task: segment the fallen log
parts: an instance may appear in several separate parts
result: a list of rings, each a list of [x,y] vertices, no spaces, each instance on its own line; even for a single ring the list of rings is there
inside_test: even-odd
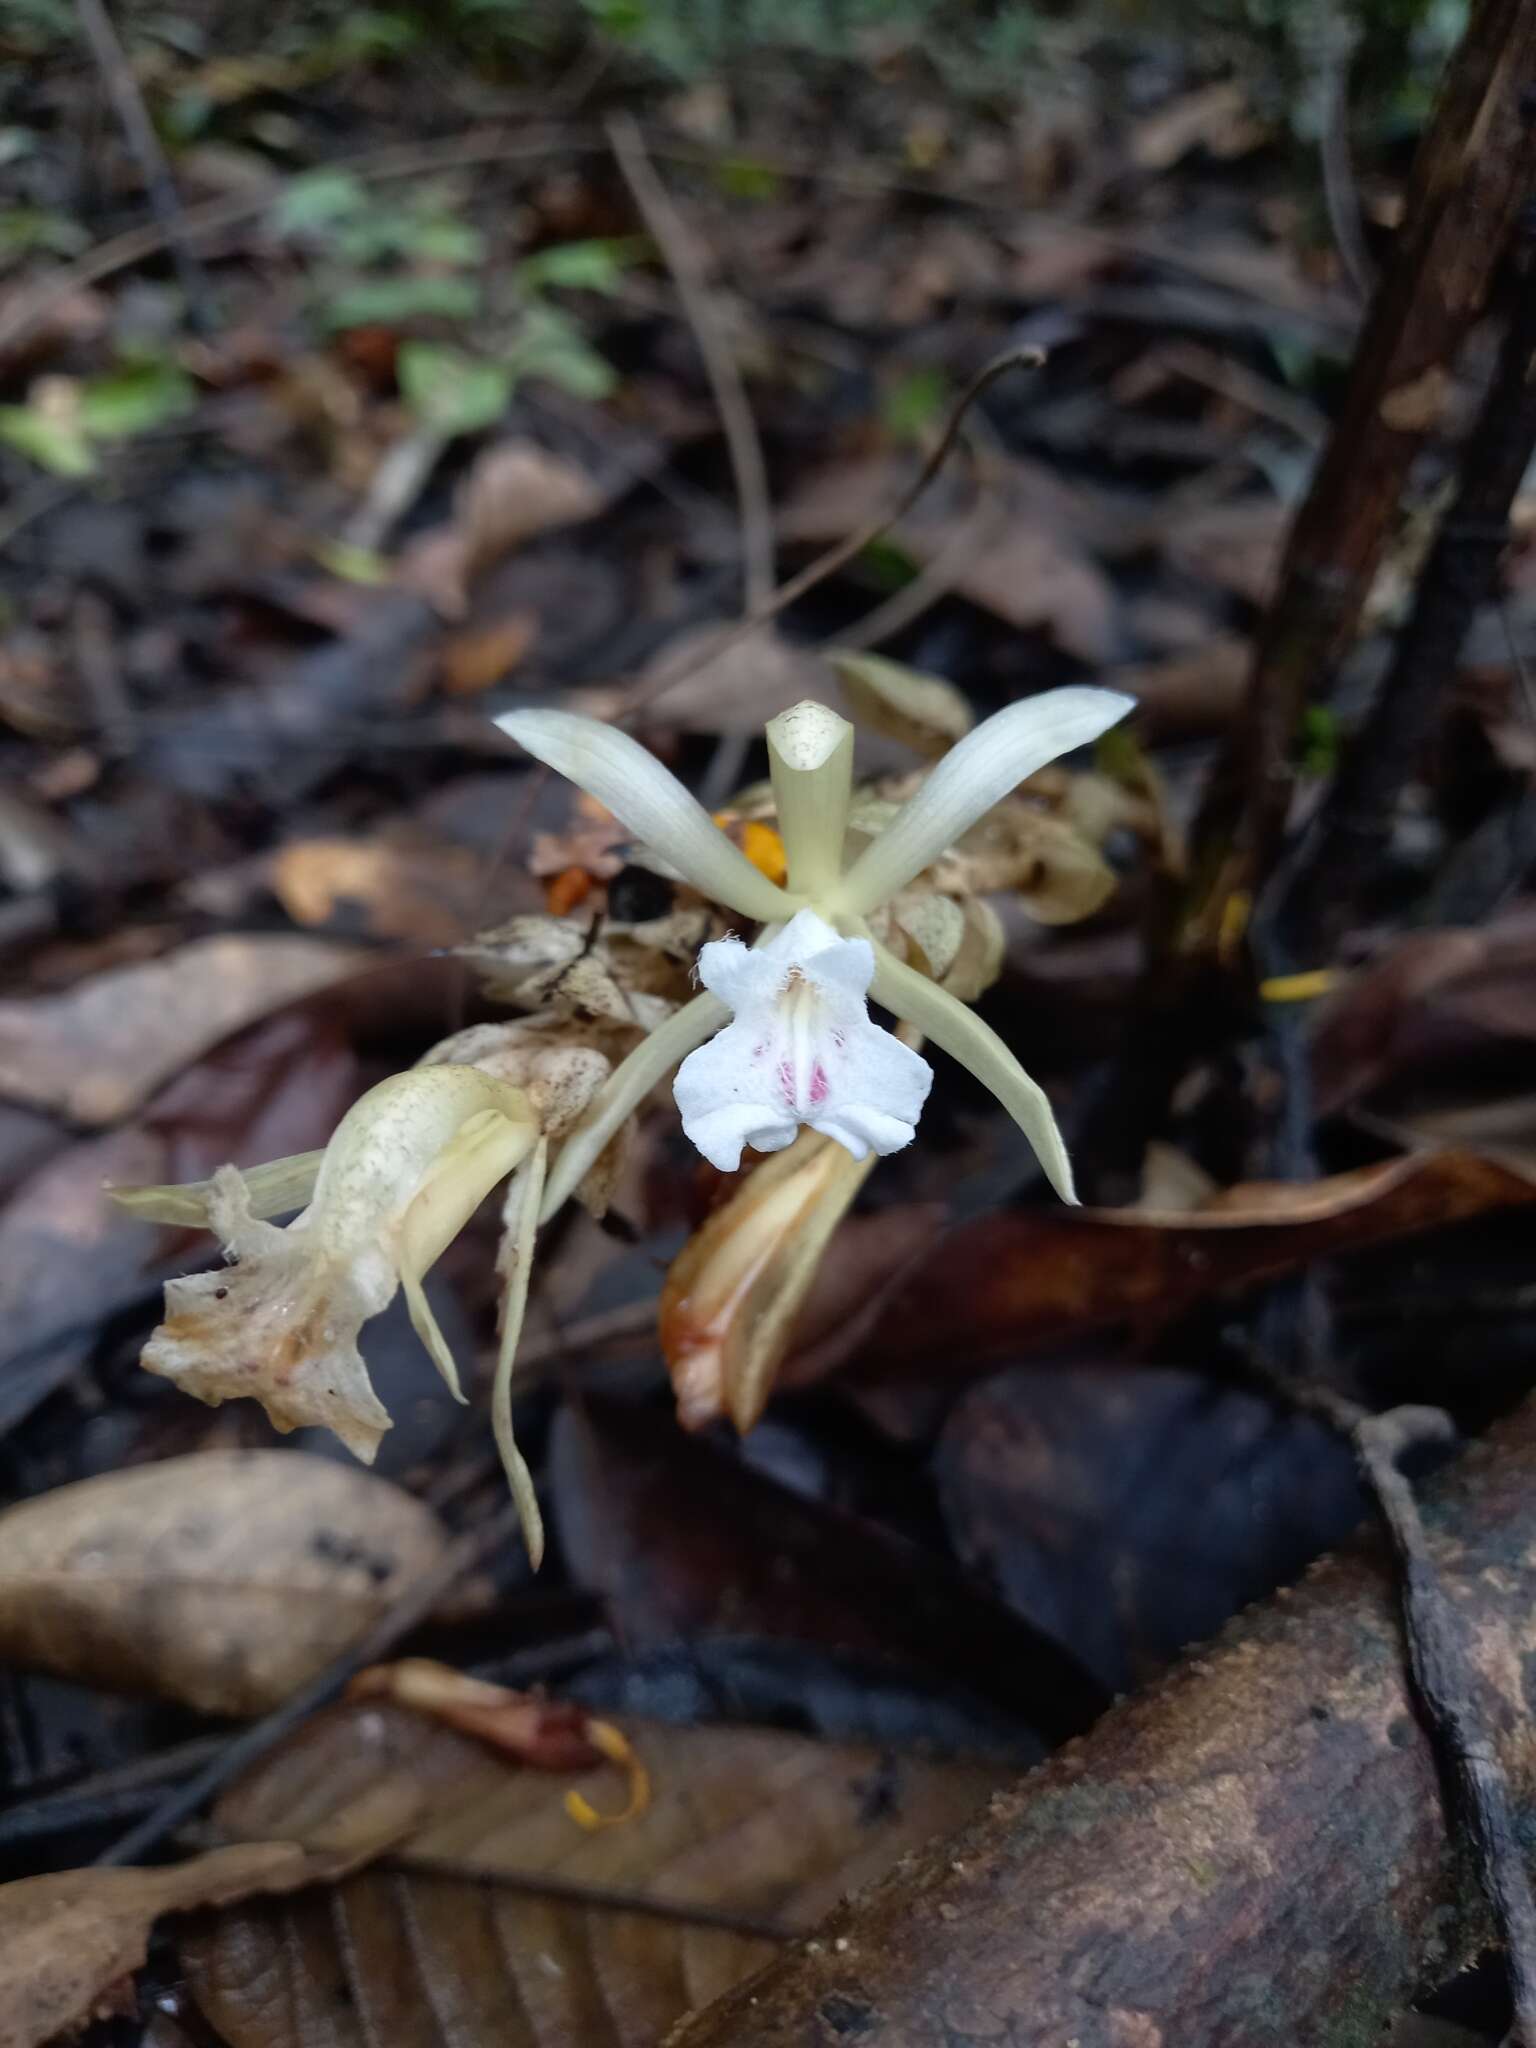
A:
[[[928,1847],[724,1999],[678,2024],[666,2048],[1002,2048],[1365,2048],[1419,1987],[1450,1974],[1487,1940],[1489,1924],[1476,1881],[1447,1823],[1434,1757],[1408,1686],[1395,1577],[1384,1541],[1371,1532],[1348,1551],[1318,1563],[1301,1584],[1241,1616],[1220,1637],[991,1802],[962,1833]],[[1536,1399],[1425,1489],[1425,1512],[1439,1569],[1468,1641],[1484,1717],[1524,1813],[1536,1794]]]

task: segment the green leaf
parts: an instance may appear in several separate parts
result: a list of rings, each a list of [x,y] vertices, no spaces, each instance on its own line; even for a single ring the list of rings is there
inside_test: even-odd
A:
[[[366,210],[369,201],[363,184],[351,173],[328,168],[298,175],[288,183],[272,212],[273,227],[279,235],[287,237],[322,233]]]
[[[420,423],[449,436],[476,433],[494,424],[505,413],[513,388],[513,372],[507,365],[479,362],[456,350],[430,342],[408,342],[399,349],[396,368],[401,393]]]
[[[390,566],[386,558],[375,551],[341,540],[319,539],[312,544],[310,551],[317,563],[342,580],[365,586],[379,586],[389,581]]]
[[[779,173],[770,166],[745,157],[724,158],[715,166],[714,177],[718,188],[729,197],[749,201],[763,201],[775,198],[781,192],[783,182]]]
[[[69,477],[83,477],[93,472],[97,461],[78,415],[61,417],[27,406],[0,406],[0,440],[51,474]]]
[[[477,281],[461,276],[405,275],[357,283],[340,290],[321,307],[321,319],[331,331],[370,325],[394,327],[422,317],[456,320],[471,319],[480,308],[481,292]]]
[[[196,390],[190,378],[174,363],[161,358],[128,363],[85,384],[81,396],[81,425],[88,436],[95,439],[124,438],[159,427],[191,410],[196,405]]]
[[[553,246],[525,260],[517,269],[518,282],[526,289],[565,288],[611,293],[618,289],[626,270],[636,262],[644,247],[639,237],[581,240]]]
[[[952,385],[942,371],[932,366],[913,370],[901,376],[885,394],[881,409],[884,426],[893,439],[904,442],[918,441],[942,417],[950,401]]]
[[[65,215],[29,207],[17,207],[0,211],[0,262],[38,251],[64,256],[76,254],[89,243],[90,237],[81,224]]]
[[[577,397],[598,401],[612,394],[619,380],[611,365],[588,344],[577,325],[552,307],[539,305],[530,309],[511,355],[511,367],[517,376],[540,377]]]

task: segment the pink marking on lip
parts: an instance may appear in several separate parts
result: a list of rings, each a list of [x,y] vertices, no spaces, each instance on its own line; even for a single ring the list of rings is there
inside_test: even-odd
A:
[[[810,1081],[810,1101],[813,1108],[818,1107],[825,1101],[829,1091],[828,1077],[824,1066],[818,1061],[813,1066]]]

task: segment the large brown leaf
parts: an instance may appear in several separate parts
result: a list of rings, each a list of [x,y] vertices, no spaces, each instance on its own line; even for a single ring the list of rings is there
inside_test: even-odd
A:
[[[194,941],[163,959],[108,971],[62,994],[0,1002],[0,1093],[90,1124],[107,1124],[131,1113],[161,1085],[220,1041],[288,1003],[316,993],[368,963],[371,956],[356,948],[296,937],[233,934]]]
[[[901,1854],[974,1812],[995,1782],[995,1769],[904,1758],[757,1729],[630,1726],[626,1729],[651,1776],[652,1804],[638,1819],[593,1832],[578,1826],[563,1805],[564,1780],[509,1766],[459,1735],[424,1723],[399,1708],[354,1707],[327,1714],[226,1798],[217,1818],[230,1831],[310,1836],[341,1823],[356,1800],[378,1798],[381,1784],[407,1785],[429,1804],[434,1818],[396,1848],[393,1872],[369,1871],[328,1896],[237,1908],[191,1936],[182,1953],[192,1993],[230,2048],[429,2048],[650,2048],[685,2010],[720,1993],[772,1955],[774,1942],[686,1917],[713,1911],[799,1933],[845,1893],[891,1868]],[[649,1913],[537,1895],[540,1881],[644,1897]],[[601,1812],[622,1801],[613,1772],[600,1769],[569,1780]]]
[[[57,1489],[0,1515],[0,1658],[105,1687],[171,1698],[213,1713],[254,1714],[282,1699],[353,1640],[403,1587],[435,1562],[446,1539],[433,1513],[402,1489],[362,1470],[298,1452],[219,1450],[132,1468]]]
[[[37,2048],[78,2025],[104,2006],[116,2005],[126,1979],[144,1962],[151,1927],[160,1916],[230,1903],[255,1894],[276,1895],[331,1881],[370,1860],[418,1818],[410,1788],[393,1783],[351,1806],[336,1826],[302,1846],[292,1841],[240,1842],[168,1868],[90,1868],[35,1877],[0,1886],[0,2048]]]
[[[1494,1159],[1448,1150],[1392,1160],[1307,1183],[1250,1183],[1229,1189],[1203,1210],[1160,1213],[1137,1209],[1041,1209],[988,1215],[951,1231],[893,1298],[861,1354],[860,1369],[875,1374],[945,1358],[950,1369],[1012,1352],[1021,1353],[1096,1328],[1127,1324],[1146,1328],[1168,1322],[1201,1300],[1273,1279],[1317,1258],[1333,1257],[1536,1200],[1536,1179]],[[789,1358],[782,1378],[786,1386],[819,1376],[817,1362]]]

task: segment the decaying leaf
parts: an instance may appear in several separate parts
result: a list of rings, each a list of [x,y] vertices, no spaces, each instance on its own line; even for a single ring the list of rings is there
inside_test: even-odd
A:
[[[760,734],[764,722],[806,697],[822,700],[830,694],[830,676],[823,658],[802,646],[791,645],[769,627],[737,639],[735,626],[710,624],[686,629],[660,649],[643,670],[641,679],[658,721],[673,731]],[[704,659],[715,642],[721,643],[718,655]],[[666,679],[675,675],[679,679],[668,687]]]
[[[607,498],[590,477],[573,463],[526,440],[509,440],[483,452],[463,485],[451,524],[422,536],[408,548],[398,569],[399,580],[428,598],[445,616],[460,617],[467,606],[469,587],[479,574],[537,534],[581,521],[601,510]]]
[[[687,1921],[709,1911],[798,1932],[936,1831],[969,1816],[996,1781],[993,1769],[936,1763],[756,1729],[626,1725],[654,1785],[650,1809],[621,1826],[591,1832],[574,1823],[547,1774],[515,1770],[452,1731],[430,1729],[395,1706],[355,1706],[322,1717],[223,1801],[217,1819],[230,1832],[310,1835],[382,1780],[407,1779],[428,1803],[433,1818],[393,1853],[402,1874],[365,1873],[325,1898],[237,1908],[189,1935],[181,1954],[198,2005],[230,2048],[362,2048],[375,2041],[520,2043],[529,2048],[652,2048],[683,2011],[734,1983],[772,1953],[772,1941]],[[598,1808],[611,1791],[608,1775],[593,1770],[574,1783]],[[603,1887],[610,1900],[601,1910],[560,1895],[573,1886]],[[612,1894],[639,1896],[648,1912],[614,1910]],[[307,1967],[290,1972],[282,1957],[304,1956]]]
[[[472,927],[484,893],[484,865],[467,849],[438,844],[422,845],[393,844],[383,838],[352,839],[328,837],[292,841],[278,850],[269,867],[271,889],[295,923],[312,928],[338,924],[363,929],[372,937],[398,940],[425,947],[455,945]]]
[[[296,1452],[216,1450],[123,1470],[57,1489],[0,1515],[0,1655],[8,1661],[114,1690],[154,1694],[212,1713],[255,1715],[286,1697],[368,1626],[397,1593],[436,1561],[446,1539],[433,1513],[399,1487],[346,1465]]]
[[[856,725],[900,741],[927,759],[937,759],[970,730],[975,720],[964,695],[946,680],[919,672],[879,656],[833,652],[829,658],[839,677],[848,712]]]
[[[416,1657],[367,1668],[352,1679],[345,1696],[350,1701],[389,1700],[487,1744],[518,1761],[543,1770],[566,1771],[594,1767],[602,1761],[602,1752],[585,1732],[590,1716],[577,1704],[513,1690],[427,1658]]]
[[[232,935],[192,941],[164,959],[102,973],[64,994],[0,1001],[0,1092],[92,1125],[113,1122],[139,1106],[156,1088],[212,1046],[273,1011],[336,983],[369,963],[370,955],[357,948],[304,938],[258,935]]]
[[[756,1424],[771,1393],[775,1371],[788,1349],[795,1323],[831,1239],[875,1163],[874,1154],[859,1162],[836,1142],[804,1129],[788,1149],[768,1156],[746,1176],[744,1184],[697,1230],[670,1267],[659,1304],[659,1335],[685,1427],[696,1428],[727,1414],[742,1433]]]
[[[402,1787],[389,1786],[371,1800],[357,1802],[335,1828],[313,1835],[305,1846],[289,1841],[239,1842],[164,1869],[90,1868],[20,1880],[0,1887],[0,2048],[40,2048],[89,2019],[100,2003],[145,1962],[150,1929],[161,1916],[224,1906],[254,1896],[277,1896],[335,1882],[382,1852],[410,1826],[416,1808],[402,1802]]]
[[[1500,1161],[1461,1150],[1402,1157],[1307,1183],[1252,1183],[1227,1189],[1204,1209],[1157,1214],[1139,1209],[1043,1209],[986,1216],[953,1231],[895,1294],[861,1355],[860,1370],[872,1375],[930,1363],[936,1352],[967,1362],[1021,1354],[1085,1331],[1125,1323],[1145,1329],[1173,1320],[1196,1302],[1275,1278],[1315,1258],[1339,1256],[1496,1210],[1536,1203],[1536,1180]]]

